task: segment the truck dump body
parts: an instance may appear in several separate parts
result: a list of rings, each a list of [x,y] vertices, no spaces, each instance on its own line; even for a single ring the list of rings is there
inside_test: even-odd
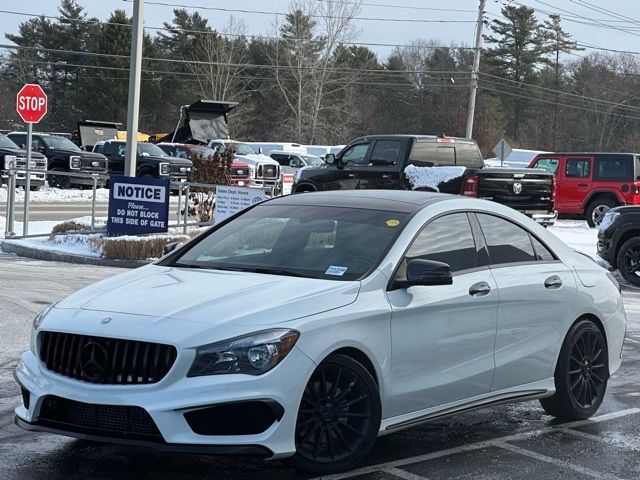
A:
[[[157,143],[164,142],[170,142],[192,144],[207,144],[209,140],[220,138],[228,138],[229,132],[227,114],[237,106],[238,102],[225,102],[209,100],[200,100],[182,108],[184,113],[181,116],[181,125],[173,132],[159,139]]]

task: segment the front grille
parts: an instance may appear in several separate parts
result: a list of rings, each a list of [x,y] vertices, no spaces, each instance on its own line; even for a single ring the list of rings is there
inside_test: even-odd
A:
[[[81,169],[87,171],[98,171],[102,172],[107,170],[107,162],[105,159],[93,158],[81,158]]]
[[[231,177],[248,177],[249,172],[248,167],[231,167],[230,174]]]
[[[118,437],[130,437],[135,436],[162,440],[162,437],[155,423],[147,411],[139,407],[133,406],[123,406],[92,404],[85,403],[50,395],[43,399],[38,419],[39,423],[48,424],[52,426],[68,430],[99,434]]]
[[[44,331],[40,336],[40,357],[48,369],[56,373],[75,379],[93,383],[126,385],[156,383],[166,375],[175,361],[177,353],[174,346],[147,342]]]
[[[277,171],[278,167],[275,165],[262,165],[260,168],[260,172],[262,177],[265,178],[276,178],[277,176]]]
[[[32,157],[30,169],[33,170],[43,170],[43,171],[47,169],[47,163],[46,159],[33,159]],[[26,158],[18,158],[16,161],[16,165],[18,169],[26,169]]]

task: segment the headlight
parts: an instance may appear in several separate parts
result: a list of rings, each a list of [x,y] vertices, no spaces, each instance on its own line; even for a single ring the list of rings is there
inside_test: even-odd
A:
[[[598,227],[598,230],[603,231],[605,230],[614,223],[616,219],[620,214],[620,212],[612,211],[608,211],[605,215]]]
[[[170,175],[171,171],[170,164],[168,163],[160,163],[159,166],[159,171],[160,175],[166,176]]]
[[[32,326],[30,337],[30,349],[33,354],[37,356],[36,342],[37,334],[39,328],[42,322],[46,315],[52,307],[50,306],[41,312],[35,317],[33,321]]]
[[[81,168],[81,157],[77,156],[70,156],[69,161],[70,169],[74,169],[77,170]]]
[[[8,170],[11,169],[15,169],[17,166],[17,157],[12,155],[5,155],[4,158],[4,168]]]
[[[197,348],[195,360],[187,376],[191,377],[222,374],[239,374],[260,375],[270,370],[283,360],[293,347],[300,335],[298,331],[287,329],[272,329],[243,336]]]

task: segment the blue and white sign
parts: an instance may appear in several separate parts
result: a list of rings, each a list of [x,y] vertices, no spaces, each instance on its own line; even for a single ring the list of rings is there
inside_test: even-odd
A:
[[[226,186],[218,185],[216,188],[216,196],[214,216],[215,223],[217,223],[254,204],[262,202],[266,199],[266,193],[260,188]]]
[[[108,235],[131,235],[166,232],[168,227],[170,181],[167,179],[139,178],[120,176],[111,176],[110,181],[110,187],[107,229]]]

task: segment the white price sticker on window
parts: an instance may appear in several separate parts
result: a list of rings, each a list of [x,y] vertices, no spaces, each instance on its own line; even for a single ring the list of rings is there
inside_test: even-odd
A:
[[[347,271],[347,267],[337,266],[331,266],[326,270],[325,275],[342,276]]]

